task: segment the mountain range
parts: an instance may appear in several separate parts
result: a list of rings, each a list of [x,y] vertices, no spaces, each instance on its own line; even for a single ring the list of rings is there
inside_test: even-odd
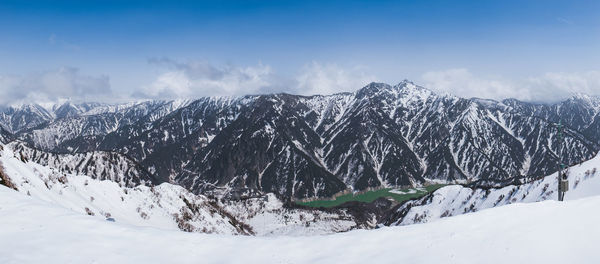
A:
[[[302,96],[287,94],[252,95],[239,97],[207,97],[194,100],[154,100],[117,104],[89,103],[67,103],[46,107],[34,104],[6,107],[0,110],[0,142],[21,141],[20,154],[41,164],[60,164],[69,159],[61,169],[85,174],[95,178],[112,180],[126,186],[154,185],[166,182],[182,186],[194,193],[238,199],[273,193],[284,200],[315,197],[328,197],[345,190],[359,191],[374,187],[418,186],[430,183],[462,183],[485,187],[506,185],[510,183],[549,175],[557,170],[558,156],[562,153],[564,164],[573,165],[591,159],[600,149],[600,98],[579,94],[558,103],[540,104],[508,99],[499,101],[439,94],[406,80],[396,85],[372,83],[354,92],[329,95]],[[559,121],[564,127],[563,140],[559,142],[557,125]]]

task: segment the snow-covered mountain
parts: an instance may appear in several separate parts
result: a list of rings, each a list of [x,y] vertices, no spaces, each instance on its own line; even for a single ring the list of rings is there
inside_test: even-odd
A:
[[[330,196],[345,189],[362,190],[370,187],[419,185],[430,182],[475,184],[479,186],[504,186],[523,179],[542,177],[556,171],[557,153],[562,149],[565,163],[573,165],[592,158],[600,149],[600,98],[578,95],[557,104],[535,104],[509,99],[500,102],[474,98],[469,99],[435,93],[406,80],[394,86],[380,83],[372,83],[355,92],[330,95],[304,96],[285,94],[205,98],[192,101],[148,101],[117,105],[95,104],[66,104],[48,109],[34,105],[4,109],[0,119],[0,125],[6,132],[7,142],[15,138],[40,151],[69,154],[104,151],[125,156],[149,173],[155,183],[166,182],[180,185],[192,192],[237,198],[259,196],[266,193],[274,193],[282,199]],[[556,125],[560,120],[565,126],[565,142],[559,146]]]
[[[78,213],[138,226],[208,233],[254,235],[291,235],[324,234],[349,231],[355,229],[369,229],[392,225],[405,225],[428,222],[451,216],[475,212],[485,209],[514,203],[535,202],[556,198],[556,174],[537,179],[531,178],[526,183],[498,188],[456,185],[446,186],[424,197],[393,206],[393,202],[382,198],[371,204],[350,203],[334,209],[316,209],[306,208],[287,203],[272,193],[234,199],[196,194],[181,186],[158,182],[138,164],[122,154],[101,151],[69,154],[50,153],[29,147],[18,140],[7,144],[0,144],[0,184],[16,190],[35,199],[42,200]],[[600,195],[600,154],[592,159],[570,167],[568,171],[571,188],[566,196],[567,200]]]
[[[262,197],[235,201],[222,200],[194,194],[180,186],[167,183],[156,185],[144,178],[142,173],[121,157],[106,153],[80,154],[50,154],[27,148],[16,142],[6,145],[0,144],[0,187],[13,189],[36,200],[42,200],[49,204],[71,210],[72,212],[141,227],[150,227],[195,232],[242,235],[270,235],[285,234],[290,235],[323,234],[346,231],[358,228],[374,228],[376,223],[366,221],[344,209],[335,209],[324,211],[288,207],[272,193]],[[0,209],[5,205],[14,205],[0,196]],[[139,182],[127,182],[135,179]]]
[[[81,153],[67,154],[48,153],[37,149],[31,148],[20,142],[13,142],[6,146],[13,151],[13,154],[25,162],[31,161],[40,165],[51,167],[59,172],[80,175],[85,175],[98,180],[110,180],[122,186],[133,187],[140,185],[150,186],[159,183],[147,170],[131,159],[124,155],[118,153],[99,151]]]
[[[346,233],[322,236],[293,236],[259,237],[204,234],[192,234],[151,227],[139,227],[123,221],[109,222],[101,218],[82,215],[48,202],[38,200],[0,186],[0,263],[199,263],[392,263],[598,263],[597,249],[600,242],[600,228],[596,228],[600,220],[600,196],[562,202],[549,201],[525,204],[514,204],[418,225],[387,227],[369,231],[358,230]]]
[[[511,185],[500,188],[476,188],[457,185],[452,185],[441,188],[422,198],[406,202],[391,209],[379,222],[383,225],[405,225],[435,221],[442,218],[479,211],[484,209],[516,203],[528,203],[549,200],[557,200],[558,180],[558,172],[546,177],[519,185]],[[592,159],[571,167],[566,170],[570,184],[570,189],[565,195],[565,200],[571,200],[600,195],[600,154]]]

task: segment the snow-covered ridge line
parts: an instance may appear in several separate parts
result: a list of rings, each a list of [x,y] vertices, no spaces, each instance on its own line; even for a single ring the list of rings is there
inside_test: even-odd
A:
[[[294,235],[321,234],[346,231],[357,228],[357,224],[349,214],[341,211],[332,213],[311,210],[291,209],[284,208],[283,203],[272,194],[259,198],[242,201],[225,201],[194,194],[180,186],[164,183],[154,186],[142,186],[131,187],[108,180],[99,180],[73,172],[68,173],[47,165],[37,163],[19,154],[24,148],[15,143],[0,146],[0,172],[9,182],[0,181],[1,184],[11,186],[21,193],[71,210],[78,213],[138,226],[194,232],[241,235],[264,235],[283,234]]]
[[[151,186],[157,182],[148,171],[136,162],[128,157],[118,153],[102,151],[96,151],[81,153],[67,154],[51,153],[26,146],[23,142],[18,141],[14,141],[7,145],[12,149],[15,156],[23,161],[31,161],[58,171],[57,172],[88,176],[93,179],[102,180],[109,180],[117,183],[121,186],[130,187],[135,187],[139,185]]]
[[[207,197],[194,195],[181,187],[169,184],[163,184],[151,187],[146,186],[128,187],[122,187],[118,183],[106,180],[96,180],[89,177],[61,172],[56,169],[23,159],[13,152],[11,146],[4,146],[0,159],[0,165],[4,174],[9,177],[11,182],[19,192],[55,204],[65,207],[76,212],[98,217],[115,219],[121,222],[139,226],[151,226],[160,228],[196,232],[232,234],[251,234],[252,230],[238,224],[233,224],[237,221],[222,213],[220,208],[211,203]]]
[[[557,172],[541,179],[532,182],[519,185],[511,185],[501,188],[492,188],[486,189],[465,187],[458,185],[447,186],[439,189],[433,193],[418,200],[410,201],[395,208],[393,212],[381,221],[384,225],[407,225],[435,221],[441,218],[479,211],[484,209],[516,203],[529,203],[557,199]],[[593,196],[600,195],[600,154],[596,158],[568,168],[567,172],[570,183],[570,190],[566,193],[565,200],[571,200]]]

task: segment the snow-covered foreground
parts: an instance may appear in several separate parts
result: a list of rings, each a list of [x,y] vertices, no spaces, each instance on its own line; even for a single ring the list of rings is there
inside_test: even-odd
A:
[[[485,189],[477,188],[470,188],[458,185],[450,185],[439,189],[430,195],[403,204],[397,208],[395,213],[383,222],[387,225],[407,225],[435,221],[441,218],[473,212],[514,203],[529,203],[557,199],[557,172],[546,177],[532,182],[519,185],[511,185],[500,188]],[[568,176],[570,189],[565,196],[566,200],[576,199],[600,195],[600,154],[592,159],[568,168]]]
[[[459,216],[442,219],[432,223],[383,228],[375,230],[361,230],[331,235],[296,237],[283,236],[271,237],[258,237],[200,234],[137,226],[86,216],[0,186],[0,263],[366,263],[599,263],[600,227],[600,196],[564,202],[549,201],[525,204],[514,204]]]
[[[284,208],[283,203],[272,194],[259,198],[248,199],[243,201],[222,201],[194,194],[180,186],[165,183],[152,187],[145,186],[127,187],[119,182],[125,182],[121,176],[113,178],[122,180],[113,181],[96,179],[76,173],[65,172],[64,167],[76,167],[77,163],[83,163],[93,171],[105,171],[102,161],[90,163],[84,160],[75,162],[67,155],[60,156],[56,162],[45,162],[46,166],[30,160],[28,153],[32,153],[16,142],[5,145],[0,144],[0,173],[3,173],[20,193],[63,207],[84,215],[91,215],[102,220],[109,217],[119,222],[137,226],[205,233],[253,235],[312,235],[346,231],[358,227],[351,215],[341,210],[334,213],[313,210],[293,209]],[[52,166],[57,164],[65,166]]]

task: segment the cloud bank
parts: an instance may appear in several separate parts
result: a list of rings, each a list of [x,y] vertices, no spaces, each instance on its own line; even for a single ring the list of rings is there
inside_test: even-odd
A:
[[[377,79],[373,76],[367,74],[360,68],[345,69],[335,64],[325,64],[314,62],[305,65],[295,77],[290,77],[279,75],[269,66],[260,63],[254,66],[241,67],[232,65],[216,66],[202,61],[181,62],[167,58],[153,58],[148,62],[167,70],[162,73],[151,83],[142,87],[134,93],[134,97],[149,98],[195,98],[205,96],[237,96],[251,94],[261,94],[283,92],[305,95],[328,94],[359,89],[370,82]]]
[[[361,67],[344,68],[336,64],[313,62],[306,64],[292,76],[284,76],[277,73],[270,66],[259,63],[251,66],[215,65],[201,61],[182,62],[167,58],[154,58],[147,62],[160,71],[155,78],[148,80],[147,84],[114,93],[111,89],[109,77],[105,75],[97,76],[82,74],[77,68],[65,67],[54,70],[23,75],[0,75],[0,105],[12,105],[26,103],[52,104],[68,100],[78,102],[84,101],[111,102],[138,99],[154,99],[197,98],[207,96],[238,96],[252,94],[263,94],[283,92],[302,95],[329,94],[356,90],[373,81],[378,81],[377,77],[368,73],[368,69]],[[544,102],[553,102],[564,99],[577,93],[600,96],[600,71],[547,73],[517,80],[493,76],[479,76],[464,68],[426,72],[421,77],[420,84],[437,92],[453,94],[462,97],[476,97],[500,100],[507,98],[514,98],[525,101]]]
[[[564,99],[575,94],[579,93],[596,96],[600,96],[600,71],[574,72],[575,73],[557,72],[553,72],[517,80],[511,80],[499,77],[480,77],[475,75],[467,69],[460,68],[441,71],[434,71],[425,73],[421,77],[425,86],[439,92],[444,92],[456,95],[462,97],[474,97],[494,99],[499,100],[507,98],[514,98],[525,101],[542,102],[553,102]]]
[[[336,64],[328,64],[313,62],[306,64],[294,77],[286,77],[278,74],[268,65],[258,64],[254,66],[241,67],[229,65],[225,66],[216,66],[205,62],[193,61],[185,63],[166,58],[148,60],[152,63],[166,70],[151,83],[136,91],[136,97],[153,98],[195,98],[205,96],[237,96],[251,94],[262,94],[280,92],[305,95],[329,94],[356,90],[373,81],[378,81],[377,77],[371,74],[363,67],[344,68]],[[479,76],[464,68],[426,72],[421,77],[422,85],[438,92],[449,93],[462,97],[476,97],[500,100],[508,98],[514,98],[525,101],[542,102],[553,102],[564,99],[577,93],[600,96],[600,71],[546,73],[541,75],[516,80],[493,76]]]
[[[316,62],[312,62],[304,67],[300,74],[296,78],[296,85],[295,89],[298,94],[310,95],[319,94],[331,94],[341,92],[353,91],[363,87],[369,83],[374,81],[378,81],[374,75],[368,74],[362,67],[356,67],[349,69],[345,69],[335,64],[321,64]]]
[[[206,62],[195,61],[183,63],[167,58],[149,59],[149,64],[154,64],[167,70],[162,73],[151,83],[142,87],[133,94],[137,97],[154,98],[192,98],[206,96],[233,96],[237,95],[262,93],[275,85],[277,78],[270,67],[259,63],[257,66],[240,67],[229,65],[220,67],[212,65]]]
[[[11,105],[34,102],[42,104],[57,102],[62,100],[83,101],[96,101],[111,98],[112,94],[108,76],[93,76],[81,74],[77,68],[62,67],[56,70],[29,74],[27,75],[0,75],[0,105]]]

